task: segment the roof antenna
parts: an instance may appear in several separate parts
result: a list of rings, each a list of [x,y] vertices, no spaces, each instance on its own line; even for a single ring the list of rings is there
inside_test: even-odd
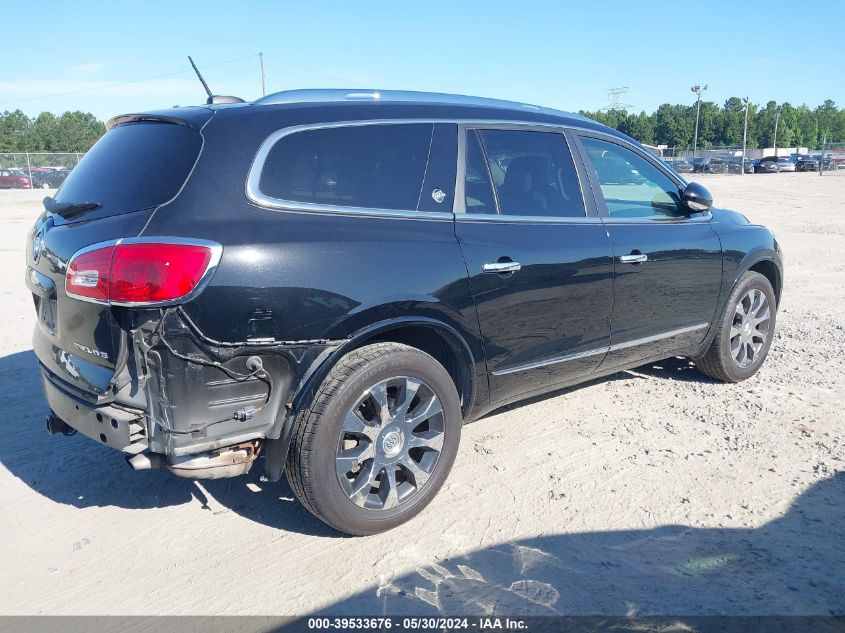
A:
[[[209,88],[208,84],[206,82],[198,69],[191,56],[188,56],[189,61],[199,80],[202,84],[209,98],[207,103],[212,103],[214,96]]]
[[[221,104],[244,103],[243,99],[234,96],[214,95],[199,71],[191,56],[188,56],[189,61],[208,95],[206,103],[210,105],[215,104]]]

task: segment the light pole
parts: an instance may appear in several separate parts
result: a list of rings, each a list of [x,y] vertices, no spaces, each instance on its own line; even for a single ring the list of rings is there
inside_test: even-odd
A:
[[[701,94],[708,89],[708,85],[701,86],[696,84],[691,87],[691,91],[697,94],[697,107],[694,138],[694,151],[693,158],[696,158],[697,154],[697,141],[699,125],[700,110]]]
[[[259,52],[260,68],[261,76],[262,96],[266,96],[265,79],[265,74],[264,63],[263,52]]]
[[[775,159],[778,155],[777,142],[777,137],[779,117],[780,113],[778,111],[775,115],[774,138],[773,144]]]
[[[743,101],[745,108],[743,138],[742,158],[741,163],[741,175],[745,174],[744,168],[745,168],[746,153],[747,135],[747,129],[750,98],[746,97]]]

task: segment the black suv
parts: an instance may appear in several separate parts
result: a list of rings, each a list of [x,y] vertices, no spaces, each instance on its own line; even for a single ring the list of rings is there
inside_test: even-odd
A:
[[[636,141],[583,117],[516,103],[425,93],[294,91],[243,103],[191,107],[115,117],[107,132],[68,177],[27,238],[27,279],[39,318],[33,341],[49,406],[48,431],[69,434],[77,431],[125,453],[133,469],[164,467],[183,477],[212,478],[244,474],[260,456],[272,481],[286,474],[296,495],[318,518],[347,533],[370,534],[396,526],[420,511],[440,489],[456,456],[462,423],[518,400],[674,355],[692,357],[703,373],[728,382],[747,379],[759,369],[771,344],[782,283],[781,255],[773,233],[736,212],[712,209],[708,190],[686,182]]]

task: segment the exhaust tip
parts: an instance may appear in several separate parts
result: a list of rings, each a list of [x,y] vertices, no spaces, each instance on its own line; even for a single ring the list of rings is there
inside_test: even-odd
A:
[[[164,460],[163,456],[157,453],[140,453],[126,458],[127,462],[133,470],[150,470],[160,468],[164,466]]]

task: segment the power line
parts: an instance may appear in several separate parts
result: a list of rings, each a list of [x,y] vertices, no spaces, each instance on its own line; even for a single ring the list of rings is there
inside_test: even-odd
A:
[[[68,91],[19,99],[2,103],[1,106],[7,106],[34,101],[78,94],[127,85],[168,78],[190,73],[190,69],[186,69],[147,77],[104,84]],[[309,73],[323,76],[350,86],[356,86],[360,83],[337,75],[299,64],[283,58],[264,55],[282,63],[282,65],[293,67]],[[250,55],[199,66],[199,68],[206,69],[257,58],[261,59],[261,52]],[[262,67],[262,81],[263,79],[263,65]]]
[[[320,75],[349,85],[350,86],[358,86],[361,82],[352,81],[347,78],[342,77],[316,69],[302,65],[280,57],[276,57],[274,58],[286,65],[311,73]],[[266,55],[264,56],[273,59],[273,55]]]
[[[141,78],[105,84],[69,91],[20,99],[3,103],[2,105],[7,105],[37,100],[42,99],[46,99],[88,92],[131,84],[155,80],[172,77],[191,72],[190,69],[186,69],[168,73]],[[200,66],[204,69],[230,64],[250,59],[256,58],[260,55],[256,53],[251,55]]]

